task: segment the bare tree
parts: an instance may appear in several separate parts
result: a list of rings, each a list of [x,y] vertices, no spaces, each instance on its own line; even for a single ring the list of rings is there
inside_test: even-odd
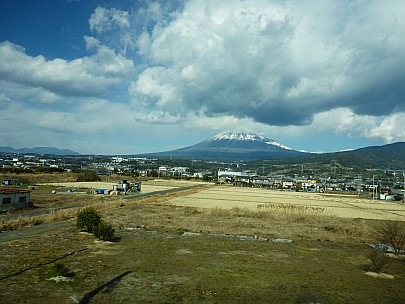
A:
[[[394,254],[397,255],[402,251],[405,246],[405,223],[402,223],[394,221],[388,221],[378,229],[379,236],[381,241],[385,244],[392,246],[394,250]]]
[[[389,266],[391,262],[389,258],[382,252],[378,250],[372,250],[368,253],[367,257],[368,257],[372,265],[367,265],[366,268],[369,272],[370,271],[378,273],[383,272]]]

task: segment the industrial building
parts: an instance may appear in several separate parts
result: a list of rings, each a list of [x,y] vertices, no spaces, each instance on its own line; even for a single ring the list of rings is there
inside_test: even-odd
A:
[[[0,211],[6,211],[14,209],[21,209],[28,208],[31,206],[30,197],[31,191],[27,190],[15,189],[0,189]]]

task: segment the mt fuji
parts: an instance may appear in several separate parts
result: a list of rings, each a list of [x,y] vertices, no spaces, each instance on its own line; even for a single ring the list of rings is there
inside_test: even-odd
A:
[[[191,146],[175,150],[157,153],[153,153],[152,155],[158,157],[194,158],[221,159],[227,158],[232,159],[270,159],[297,156],[310,154],[309,153],[292,149],[276,141],[251,132],[223,132],[225,133],[220,133],[206,140]]]

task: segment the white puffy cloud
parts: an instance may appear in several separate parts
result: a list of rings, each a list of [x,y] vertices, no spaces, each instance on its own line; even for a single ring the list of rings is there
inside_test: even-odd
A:
[[[348,109],[340,108],[316,114],[312,126],[312,130],[317,129],[322,130],[331,129],[338,133],[342,133],[348,135],[349,137],[366,138],[383,142],[387,144],[400,141],[405,141],[405,131],[403,127],[403,124],[405,120],[405,112],[398,112],[386,116],[380,117],[368,115],[358,115]]]
[[[40,87],[33,87],[22,85],[20,84],[2,80],[0,80],[0,90],[7,100],[7,105],[15,102],[28,104],[35,105],[50,106],[66,100],[62,96],[47,90]]]
[[[328,130],[333,131],[338,134],[343,134],[351,138],[366,138],[378,142],[389,143],[405,141],[405,132],[403,126],[405,119],[405,112],[399,112],[388,115],[382,117],[369,115],[358,115],[351,110],[346,108],[338,108],[315,114],[312,123],[306,126],[271,127],[278,134],[291,136],[295,134],[296,137],[308,135],[315,136],[320,133]]]
[[[364,136],[368,138],[376,139],[381,140],[386,144],[400,141],[405,143],[405,128],[404,130],[405,112],[400,112],[402,113],[397,113],[390,115],[386,117],[378,124],[372,128],[364,130]]]
[[[24,48],[9,42],[2,42],[0,45],[0,80],[33,88],[40,88],[51,93],[66,96],[99,96],[105,94],[122,82],[130,78],[135,76],[135,69],[132,61],[116,53],[107,47],[103,46],[98,47],[97,52],[93,55],[89,57],[84,57],[69,61],[57,58],[52,60],[48,60],[42,56],[32,57],[26,54]]]

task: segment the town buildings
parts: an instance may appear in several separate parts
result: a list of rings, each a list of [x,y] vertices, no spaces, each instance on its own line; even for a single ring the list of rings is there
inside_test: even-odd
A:
[[[0,169],[5,168],[18,170],[46,172],[78,172],[82,170],[90,170],[99,175],[107,175],[114,174],[130,176],[137,178],[165,178],[188,179],[199,179],[207,181],[214,181],[221,184],[232,184],[237,186],[256,187],[296,191],[343,192],[350,192],[356,194],[366,194],[373,198],[386,200],[401,199],[404,195],[404,171],[396,170],[377,170],[356,172],[349,168],[340,174],[336,167],[332,171],[330,165],[323,166],[318,164],[304,166],[295,164],[285,165],[269,165],[265,162],[258,162],[236,161],[225,163],[221,161],[175,159],[152,159],[136,157],[91,155],[83,156],[68,156],[4,153],[0,155]],[[2,188],[10,187],[13,182],[10,180],[8,185],[3,183]]]

